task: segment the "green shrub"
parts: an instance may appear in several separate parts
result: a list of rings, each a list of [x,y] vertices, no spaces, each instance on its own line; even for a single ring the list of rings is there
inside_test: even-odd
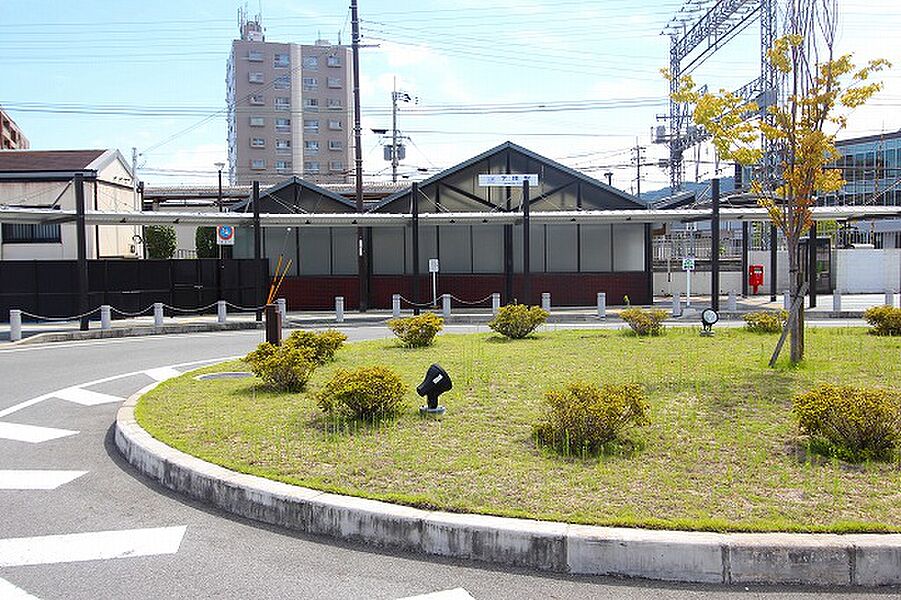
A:
[[[796,396],[793,403],[793,412],[798,419],[800,430],[811,438],[814,448],[826,454],[855,462],[868,459],[886,458],[901,441],[901,394],[886,389],[822,384],[807,392]]]
[[[901,335],[901,308],[896,308],[886,305],[868,308],[864,313],[864,319],[873,328],[869,331],[876,335],[887,335],[894,336]]]
[[[217,258],[219,254],[216,229],[215,227],[198,227],[195,232],[195,248],[197,258]]]
[[[146,256],[151,259],[169,259],[174,256],[177,245],[177,239],[175,227],[167,225],[160,225],[158,226],[150,225],[144,227],[144,240]]]
[[[602,449],[605,444],[621,439],[625,431],[631,428],[649,424],[648,413],[649,408],[642,388],[637,384],[605,384],[601,386],[585,382],[572,382],[561,390],[549,390],[545,396],[545,411],[541,421],[534,427],[534,432],[539,441],[567,455],[593,454]]]
[[[781,332],[788,318],[788,312],[784,310],[776,311],[759,311],[746,314],[742,317],[746,323],[746,328],[749,332],[762,333],[776,333]]]
[[[244,357],[244,361],[249,365],[252,372],[269,386],[280,391],[296,392],[304,389],[317,365],[313,356],[313,351],[309,348],[284,345],[278,346],[265,342]]]
[[[311,359],[320,366],[333,359],[334,355],[347,339],[345,333],[332,329],[321,332],[317,332],[302,330],[294,331],[289,337],[284,340],[283,345],[298,348],[308,348],[311,352]]]
[[[361,368],[351,371],[342,369],[338,370],[317,396],[317,404],[326,413],[354,419],[375,419],[393,416],[400,410],[407,388],[397,373],[386,367],[375,366]]]
[[[406,347],[424,347],[432,345],[438,332],[443,329],[444,319],[431,312],[426,312],[419,315],[405,318],[398,318],[389,320],[387,325]]]
[[[491,329],[500,334],[511,339],[522,339],[529,335],[538,327],[546,321],[549,316],[549,312],[537,306],[528,306],[521,304],[509,304],[499,308],[498,312],[488,324]]]
[[[639,336],[650,335],[655,336],[660,335],[664,332],[663,321],[668,317],[668,311],[661,309],[644,309],[637,307],[633,307],[622,311],[620,315],[623,320],[627,322],[633,331]]]

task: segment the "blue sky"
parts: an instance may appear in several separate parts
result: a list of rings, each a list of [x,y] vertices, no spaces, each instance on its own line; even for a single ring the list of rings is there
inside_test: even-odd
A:
[[[365,173],[383,177],[386,168],[373,127],[390,127],[389,107],[392,82],[421,99],[419,105],[400,112],[399,127],[413,138],[402,173],[423,176],[416,168],[436,169],[449,166],[508,139],[600,178],[606,170],[614,171],[614,184],[629,191],[634,185],[629,148],[640,142],[649,161],[665,156],[665,148],[649,143],[656,115],[666,112],[666,85],[657,73],[668,61],[668,39],[659,33],[684,0],[584,0],[416,1],[359,0],[365,44],[361,66]],[[237,32],[237,9],[245,3],[217,0],[200,2],[68,1],[3,0],[0,4],[0,68],[4,69],[0,97],[36,149],[117,147],[128,157],[134,145],[141,153],[142,178],[152,183],[214,182],[214,164],[226,155],[225,67],[230,44]],[[268,40],[312,43],[317,37],[350,42],[349,3],[329,0],[315,2],[263,0],[247,6],[251,15],[261,10]],[[892,39],[901,28],[901,6],[891,0],[843,0],[839,50],[856,52],[860,58],[883,56],[901,66],[901,43]],[[754,78],[759,68],[756,23],[697,71],[696,78],[715,87],[734,88]],[[897,69],[887,77],[887,88],[875,103],[852,114],[849,135],[900,129],[901,83]],[[528,103],[534,110],[518,114],[447,114],[447,106]],[[707,173],[714,167],[710,150],[702,147],[697,163],[689,163],[687,179]],[[561,111],[551,110],[558,102],[603,101],[603,109]],[[645,168],[644,190],[662,188],[669,179],[662,170]],[[111,104],[127,114],[109,115]]]

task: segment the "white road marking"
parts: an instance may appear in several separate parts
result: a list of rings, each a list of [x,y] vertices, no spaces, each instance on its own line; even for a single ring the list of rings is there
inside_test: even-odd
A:
[[[29,594],[20,588],[5,580],[0,577],[0,598],[7,600],[41,600],[36,597]]]
[[[156,381],[163,381],[181,375],[181,372],[171,367],[162,367],[160,368],[150,369],[144,372],[145,374]]]
[[[186,530],[186,526],[109,531],[8,539],[0,540],[0,567],[6,567],[115,559],[177,553]]]
[[[456,588],[450,590],[440,591],[427,594],[408,597],[400,600],[475,600],[464,588]]]
[[[16,423],[0,422],[0,439],[6,439],[31,443],[39,443],[54,439],[77,434],[77,431],[21,424]]]
[[[51,490],[70,482],[87,473],[87,471],[63,470],[0,470],[0,489],[13,490]]]
[[[109,403],[118,402],[124,402],[125,398],[84,389],[80,387],[71,387],[53,393],[51,396],[57,398],[85,406],[92,406]]]

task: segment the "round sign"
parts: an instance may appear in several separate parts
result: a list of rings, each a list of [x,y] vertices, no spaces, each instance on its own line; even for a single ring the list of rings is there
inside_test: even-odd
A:
[[[701,319],[703,323],[707,325],[711,325],[715,324],[718,320],[718,314],[714,309],[708,308],[702,311],[701,315]]]
[[[231,240],[234,236],[234,228],[229,225],[219,225],[218,228],[218,236],[221,240],[226,241]]]

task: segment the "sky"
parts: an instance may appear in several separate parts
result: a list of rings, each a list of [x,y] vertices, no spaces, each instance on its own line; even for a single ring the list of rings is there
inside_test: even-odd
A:
[[[600,179],[610,170],[615,187],[636,193],[635,145],[641,146],[641,190],[667,187],[669,175],[654,165],[668,154],[664,146],[652,143],[652,129],[667,110],[667,85],[658,70],[668,64],[669,38],[661,34],[685,0],[496,0],[415,1],[359,0],[362,37],[360,77],[365,178],[384,179],[391,174],[372,128],[389,128],[392,85],[418,98],[418,104],[401,105],[397,127],[411,139],[399,171],[403,178],[421,179],[508,140]],[[349,3],[337,0],[177,1],[95,0],[0,0],[0,101],[29,139],[33,149],[117,148],[130,160],[133,146],[139,153],[139,177],[153,186],[216,182],[216,162],[226,161],[225,72],[231,42],[238,34],[237,10],[245,5],[251,16],[261,12],[267,41],[311,43],[318,38],[349,43],[351,38]],[[895,68],[883,76],[887,87],[870,104],[851,113],[846,137],[901,130],[901,5],[895,0],[840,0],[838,52],[854,52],[858,61],[880,56],[895,62]],[[695,79],[713,89],[736,88],[759,75],[759,26],[756,21],[694,72]],[[686,181],[709,176],[718,168],[711,148],[703,147],[687,156]]]

